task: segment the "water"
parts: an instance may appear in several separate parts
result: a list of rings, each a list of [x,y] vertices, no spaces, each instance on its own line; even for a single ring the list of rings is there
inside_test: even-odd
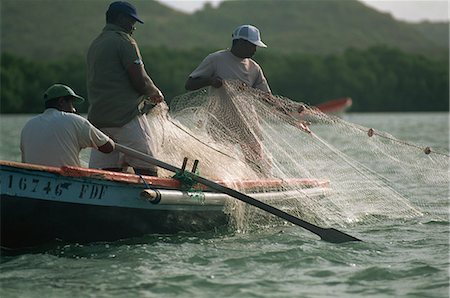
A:
[[[0,297],[246,297],[449,297],[449,219],[438,220],[427,216],[398,223],[385,222],[374,226],[352,226],[350,231],[345,231],[364,240],[360,243],[332,244],[321,241],[314,235],[298,227],[286,226],[269,227],[243,234],[232,231],[216,231],[207,233],[167,235],[153,235],[111,243],[99,243],[87,245],[57,245],[16,256],[2,255],[0,265]],[[401,139],[428,146],[448,150],[449,134],[448,113],[408,114],[350,114],[346,116],[349,121],[388,132]],[[1,115],[1,128],[0,159],[20,161],[20,156],[18,136],[21,128],[30,116],[16,115]],[[433,195],[428,195],[427,200],[433,201]],[[87,152],[83,152],[83,159],[87,160]]]

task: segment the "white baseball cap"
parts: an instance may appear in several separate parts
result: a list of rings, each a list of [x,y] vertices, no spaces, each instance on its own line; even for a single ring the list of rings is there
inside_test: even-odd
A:
[[[260,37],[260,33],[258,29],[254,26],[250,25],[242,25],[238,27],[233,31],[232,38],[233,40],[238,39],[243,39],[248,41],[257,46],[265,48],[268,46],[262,42]]]

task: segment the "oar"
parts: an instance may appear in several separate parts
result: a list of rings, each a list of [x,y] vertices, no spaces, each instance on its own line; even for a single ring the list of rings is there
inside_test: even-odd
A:
[[[307,222],[283,211],[253,198],[247,195],[230,188],[224,186],[190,172],[185,171],[185,174],[195,181],[219,192],[223,193],[268,212],[285,220],[301,227],[319,236],[322,240],[333,243],[340,243],[352,241],[361,241],[361,240],[333,228],[323,228]],[[181,169],[152,157],[148,155],[123,145],[115,143],[116,150],[128,155],[142,160],[175,173],[181,171]]]

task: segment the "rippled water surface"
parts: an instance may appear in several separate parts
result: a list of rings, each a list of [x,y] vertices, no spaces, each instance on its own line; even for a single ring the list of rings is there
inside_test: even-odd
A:
[[[425,217],[401,222],[384,222],[375,226],[360,225],[352,226],[348,233],[356,235],[365,241],[342,244],[332,244],[318,240],[316,236],[298,227],[284,226],[255,229],[245,234],[225,230],[198,234],[153,235],[111,243],[99,243],[87,245],[70,245],[56,244],[14,256],[2,254],[0,265],[0,297],[222,297],[449,297],[449,220]],[[448,148],[448,114],[442,113],[425,114],[350,114],[346,116],[349,121],[386,131],[400,138],[435,147]],[[21,128],[29,116],[16,116],[1,115],[1,136],[0,159],[19,160],[18,137]],[[425,199],[433,201],[434,197],[430,195]]]

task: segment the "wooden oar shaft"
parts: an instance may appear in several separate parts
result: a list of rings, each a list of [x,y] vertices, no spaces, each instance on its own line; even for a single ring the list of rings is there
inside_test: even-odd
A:
[[[270,213],[294,224],[304,228],[319,236],[322,240],[334,243],[339,243],[351,241],[362,241],[354,237],[334,229],[330,228],[322,228],[291,215],[283,211],[251,197],[245,194],[212,181],[190,172],[185,171],[184,173],[194,180],[219,192],[221,192]],[[146,161],[152,164],[175,173],[181,171],[181,169],[152,157],[148,155],[123,145],[115,143],[116,150],[128,155]]]

